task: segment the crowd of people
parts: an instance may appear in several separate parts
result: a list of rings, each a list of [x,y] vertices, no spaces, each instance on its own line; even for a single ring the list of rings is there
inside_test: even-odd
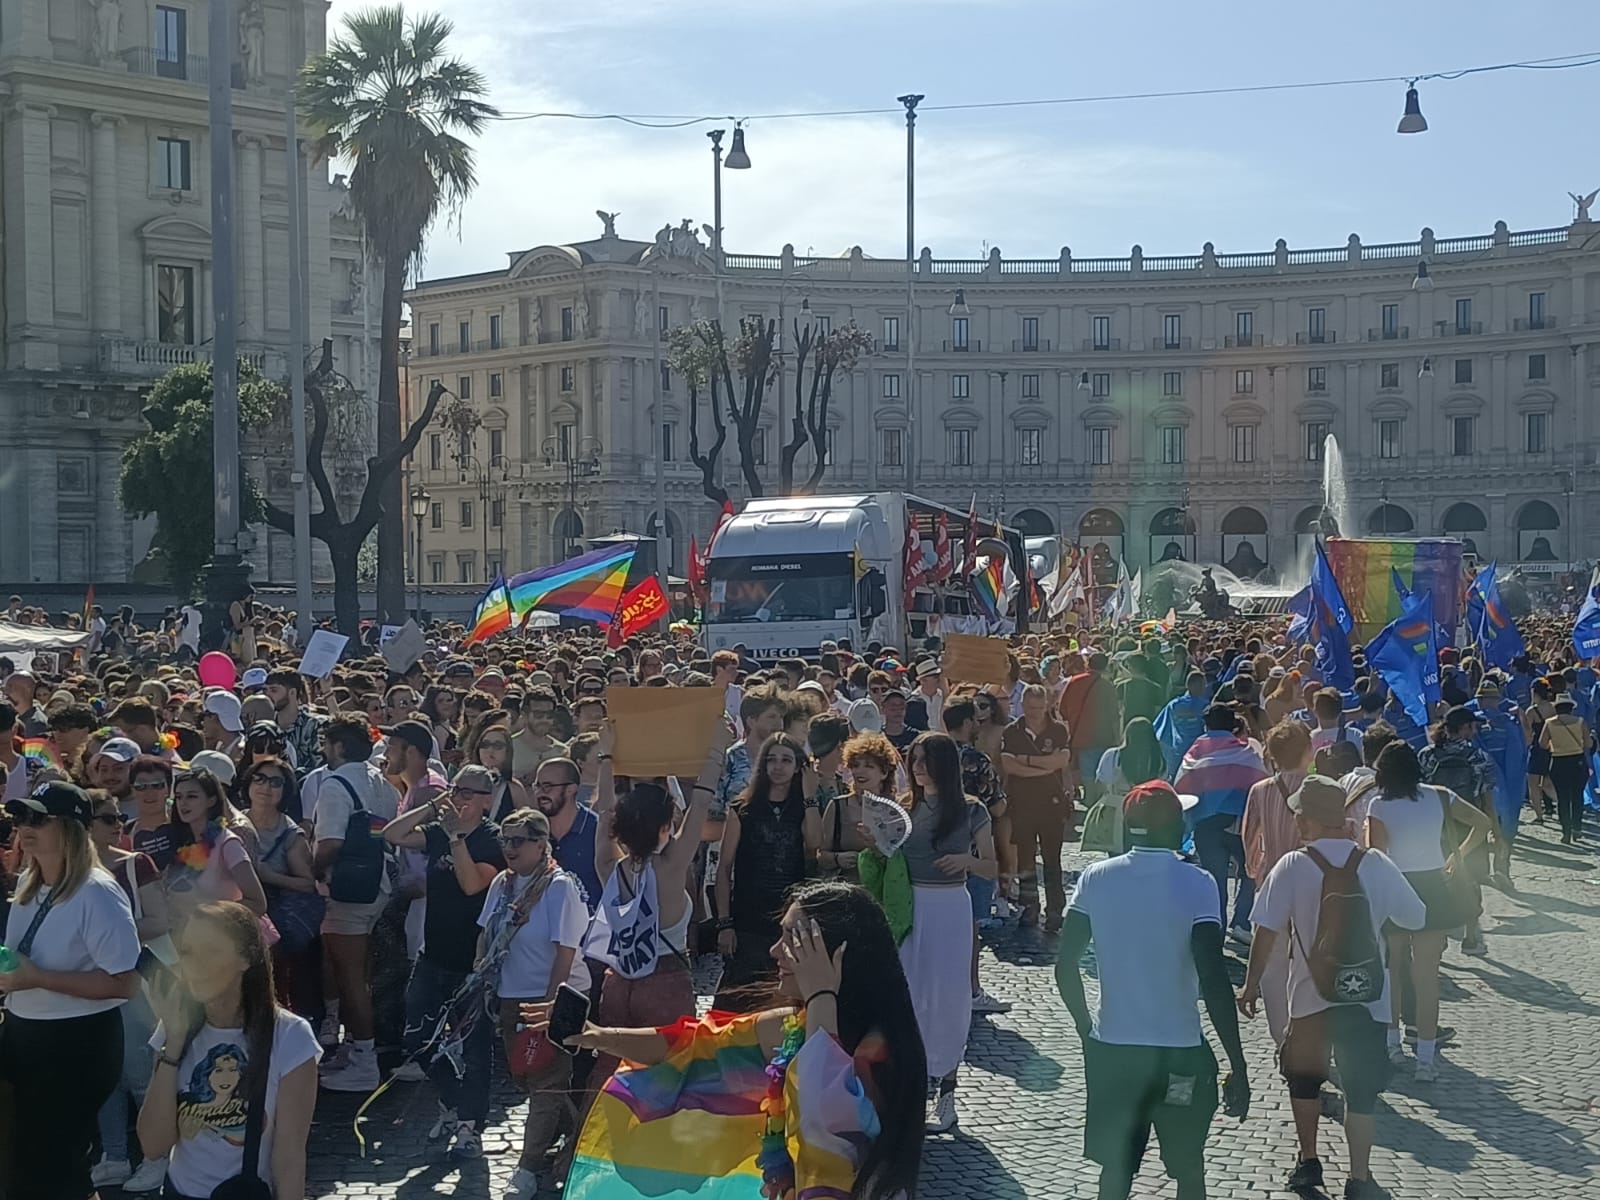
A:
[[[824,642],[813,659],[757,664],[737,649],[708,654],[684,634],[608,646],[593,630],[557,630],[463,646],[460,627],[431,628],[425,653],[398,668],[365,646],[318,680],[303,676],[283,618],[257,619],[228,680],[206,680],[175,613],[147,631],[124,611],[92,654],[53,666],[0,660],[0,771],[4,778],[5,949],[0,951],[2,1196],[80,1200],[103,1188],[199,1199],[236,1176],[259,1176],[280,1200],[305,1195],[306,1141],[320,1095],[423,1085],[438,1103],[428,1136],[451,1161],[479,1158],[500,1070],[529,1097],[520,1159],[505,1198],[530,1200],[543,1181],[610,1171],[632,1150],[596,1130],[609,1103],[638,1116],[652,1071],[690,1089],[695,1056],[750,1062],[778,1086],[705,1162],[658,1165],[682,1173],[758,1168],[780,1198],[808,1179],[864,1200],[915,1195],[923,1141],[959,1126],[958,1082],[973,1016],[1008,1011],[981,979],[979,946],[1000,933],[1055,944],[1057,986],[1084,1046],[1085,1155],[1101,1165],[1102,1200],[1128,1196],[1152,1128],[1182,1200],[1205,1195],[1204,1147],[1216,1109],[1244,1118],[1251,1090],[1237,1019],[1264,1013],[1296,1120],[1290,1187],[1322,1187],[1318,1121],[1339,1114],[1348,1144],[1347,1200],[1385,1196],[1367,1167],[1376,1099],[1397,1068],[1430,1083],[1453,1031],[1440,1025],[1439,962],[1453,936],[1464,955],[1486,954],[1480,888],[1510,888],[1519,821],[1559,820],[1563,844],[1580,853],[1600,689],[1553,617],[1525,623],[1530,655],[1491,671],[1469,650],[1442,653],[1442,703],[1417,723],[1357,654],[1354,689],[1324,687],[1312,652],[1275,623],[1197,622],[1141,639],[1114,628],[1011,639],[1005,680],[947,680],[938,640],[911,649]],[[697,775],[629,778],[613,768],[619,733],[606,694],[621,687],[719,689],[726,700]],[[721,967],[711,1016],[697,1019],[696,968],[711,954]],[[568,992],[584,997],[576,1029],[546,1035]],[[1203,1005],[1230,1067],[1223,1075],[1199,1019]],[[1063,852],[1072,843],[1101,862],[1068,873]],[[885,835],[882,799],[899,803],[905,827]],[[1236,995],[1225,963],[1230,947],[1248,963]],[[1082,972],[1093,959],[1100,1004],[1091,1012]]]

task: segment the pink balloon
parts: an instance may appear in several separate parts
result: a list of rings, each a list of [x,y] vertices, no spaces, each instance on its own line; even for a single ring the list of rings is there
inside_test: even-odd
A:
[[[237,679],[237,669],[231,657],[221,651],[211,651],[200,658],[198,665],[198,675],[203,686],[232,689]]]

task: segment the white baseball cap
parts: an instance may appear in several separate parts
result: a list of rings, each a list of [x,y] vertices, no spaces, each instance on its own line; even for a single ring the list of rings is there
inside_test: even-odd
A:
[[[224,753],[214,750],[204,750],[195,754],[188,764],[191,769],[208,771],[226,786],[232,784],[236,775],[236,767],[232,760]]]
[[[881,732],[883,727],[883,719],[881,711],[874,701],[865,698],[854,701],[849,707],[847,717],[851,727],[856,732]]]
[[[123,737],[114,737],[107,740],[101,747],[95,757],[103,756],[123,764],[132,763],[140,754],[140,748],[133,740]]]
[[[268,676],[268,671],[261,667],[253,667],[244,671],[240,681],[242,687],[248,689],[261,688],[265,686]]]
[[[233,732],[242,732],[241,702],[237,696],[225,691],[216,691],[206,697],[202,711],[216,716],[224,729]]]

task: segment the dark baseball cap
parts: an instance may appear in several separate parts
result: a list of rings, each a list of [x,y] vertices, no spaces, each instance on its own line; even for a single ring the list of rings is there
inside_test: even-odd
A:
[[[36,786],[28,795],[8,801],[5,805],[5,811],[12,816],[21,816],[28,812],[59,818],[76,820],[86,826],[92,822],[93,808],[87,794],[76,785],[62,781],[49,781]]]
[[[422,722],[408,720],[396,724],[389,732],[390,739],[399,741],[414,748],[426,758],[433,754],[434,740],[432,731]]]
[[[1460,730],[1470,724],[1484,721],[1488,719],[1480,712],[1464,705],[1457,705],[1448,710],[1444,719],[1445,728],[1452,732]]]

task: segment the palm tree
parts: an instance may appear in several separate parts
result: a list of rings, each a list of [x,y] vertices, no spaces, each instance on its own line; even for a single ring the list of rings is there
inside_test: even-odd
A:
[[[473,151],[460,135],[476,135],[498,111],[483,101],[485,80],[475,68],[445,53],[452,22],[433,14],[408,19],[400,5],[364,9],[346,17],[343,36],[303,69],[300,84],[301,105],[319,159],[341,158],[350,163],[349,195],[383,271],[376,461],[390,463],[390,478],[381,483],[382,518],[378,526],[377,611],[384,622],[403,620],[405,600],[403,562],[405,503],[396,452],[400,446],[399,346],[403,296],[408,277],[420,266],[426,232],[441,212],[456,216],[476,182]]]

